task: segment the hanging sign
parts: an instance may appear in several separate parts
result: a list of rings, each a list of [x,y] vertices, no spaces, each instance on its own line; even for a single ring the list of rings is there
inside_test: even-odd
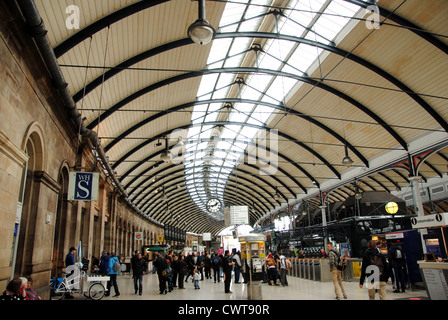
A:
[[[98,200],[98,189],[99,173],[79,172],[70,172],[69,178],[68,199],[69,200],[81,201],[79,200],[87,201],[94,201]]]

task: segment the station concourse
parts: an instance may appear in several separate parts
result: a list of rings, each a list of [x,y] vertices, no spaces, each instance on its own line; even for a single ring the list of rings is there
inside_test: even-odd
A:
[[[224,283],[222,279],[219,283],[214,283],[213,279],[206,279],[200,282],[200,290],[195,290],[191,280],[184,285],[186,289],[182,290],[176,288],[165,295],[160,295],[158,288],[158,280],[157,275],[150,274],[144,277],[143,292],[141,296],[134,293],[133,281],[131,276],[127,275],[120,277],[118,283],[120,290],[120,297],[113,297],[113,289],[111,296],[102,298],[106,301],[125,300],[171,300],[202,301],[216,300],[225,301],[254,302],[273,301],[277,300],[284,301],[290,300],[292,306],[295,301],[310,301],[314,300],[331,301],[335,300],[333,282],[317,282],[310,280],[293,277],[288,277],[288,286],[271,286],[267,284],[262,284],[262,300],[258,301],[249,301],[247,298],[247,284],[231,284],[231,294],[224,293]],[[387,300],[408,300],[413,299],[424,300],[428,300],[428,296],[425,290],[420,290],[408,291],[404,293],[393,293],[392,285],[389,283],[387,290]],[[343,282],[348,294],[347,301],[363,301],[368,300],[367,289],[359,289],[359,281]],[[83,296],[78,299],[85,299]]]
[[[442,0],[121,0],[0,0],[0,294],[26,276],[41,299],[49,301],[52,285],[73,269],[66,263],[69,252],[74,251],[69,260],[86,267],[89,275],[106,251],[128,265],[136,250],[145,254],[157,247],[177,253],[243,249],[252,275],[259,273],[271,251],[296,259],[300,255],[311,258],[324,254],[329,242],[356,267],[368,251],[369,242],[375,240],[382,255],[391,259],[392,246],[399,246],[403,265],[394,265],[394,274],[405,276],[408,288],[404,294],[386,292],[389,300],[415,298],[445,300],[448,223],[448,1]],[[204,279],[200,290],[175,290],[164,297],[157,293],[157,277],[151,273],[144,277],[144,294],[136,297],[131,289],[132,280],[127,273],[116,278],[121,289],[119,300],[204,299],[241,300],[247,297],[247,284],[231,284],[233,293],[225,295],[223,285]],[[290,276],[288,288],[262,284],[263,298],[290,300],[334,300],[333,284]],[[243,225],[266,238],[266,242],[245,244],[241,249],[235,242]],[[368,299],[355,280],[345,282],[350,300]]]

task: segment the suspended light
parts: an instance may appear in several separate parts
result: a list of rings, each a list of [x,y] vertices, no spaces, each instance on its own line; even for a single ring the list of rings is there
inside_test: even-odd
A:
[[[198,0],[198,14],[199,18],[195,22],[189,26],[187,33],[190,39],[194,42],[201,45],[206,45],[212,40],[216,33],[214,29],[205,18],[205,0]]]
[[[398,209],[398,204],[395,202],[388,202],[385,206],[385,208],[386,212],[393,215],[397,213],[399,208]]]
[[[346,144],[345,147],[345,156],[342,161],[342,164],[347,166],[351,166],[353,163],[353,161],[348,154],[348,149]]]
[[[168,150],[163,150],[161,154],[161,158],[165,163],[169,163],[171,161],[172,157],[172,155],[170,151]]]

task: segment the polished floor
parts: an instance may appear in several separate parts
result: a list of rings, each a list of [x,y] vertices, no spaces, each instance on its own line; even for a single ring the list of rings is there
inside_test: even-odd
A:
[[[159,292],[157,275],[151,274],[145,275],[143,281],[143,295],[134,294],[134,288],[132,276],[127,273],[118,277],[118,284],[120,293],[120,297],[112,297],[115,293],[113,288],[111,288],[111,295],[102,299],[105,300],[198,300],[247,300],[247,285],[242,283],[238,284],[233,283],[232,277],[231,289],[232,293],[224,293],[224,282],[214,283],[213,279],[205,279],[200,282],[200,289],[194,289],[193,283],[190,277],[183,290],[176,288],[171,292],[161,295]],[[332,282],[320,282],[288,276],[288,286],[272,286],[265,283],[261,283],[262,300],[335,300],[334,288]],[[392,284],[389,282],[387,286],[387,300],[399,300],[420,299],[427,300],[428,298],[426,290],[409,290],[404,293],[393,293]],[[357,281],[348,282],[344,281],[343,283],[348,296],[346,300],[368,300],[367,290],[365,287],[361,289]]]

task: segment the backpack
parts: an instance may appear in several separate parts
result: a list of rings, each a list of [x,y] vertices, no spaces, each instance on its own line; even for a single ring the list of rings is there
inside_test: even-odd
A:
[[[384,269],[385,269],[383,263],[382,257],[380,253],[378,252],[374,252],[370,257],[370,265],[374,265],[378,267],[379,269],[380,276],[383,275]]]
[[[287,270],[287,271],[291,269],[292,268],[292,264],[290,260],[289,259],[285,259],[285,270]]]
[[[393,252],[393,255],[394,259],[402,259],[403,257],[401,250],[397,248],[397,250],[396,248]]]
[[[346,259],[344,258],[342,258],[338,255],[337,269],[343,271],[341,270],[345,270],[345,267],[346,269],[348,263]]]
[[[121,270],[121,266],[119,262],[117,261],[116,260],[112,267],[112,270],[116,272],[120,271]]]
[[[213,261],[214,264],[217,265],[219,264],[219,260],[217,256]]]

